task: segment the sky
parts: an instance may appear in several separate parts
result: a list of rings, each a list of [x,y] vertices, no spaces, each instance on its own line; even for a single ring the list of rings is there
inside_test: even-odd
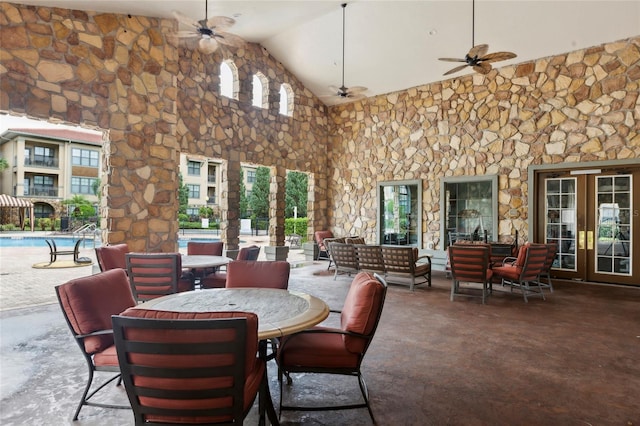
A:
[[[4,114],[0,114],[0,135],[10,128],[51,128],[78,129],[77,127],[59,124],[50,123],[43,120],[36,120]],[[91,132],[91,129],[81,129],[84,131]]]

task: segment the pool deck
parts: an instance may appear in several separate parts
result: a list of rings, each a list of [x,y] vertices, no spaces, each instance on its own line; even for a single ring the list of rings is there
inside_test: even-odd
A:
[[[0,311],[57,303],[54,287],[72,279],[98,272],[93,241],[88,240],[80,244],[79,256],[91,258],[94,264],[71,268],[43,269],[36,269],[31,266],[37,263],[49,261],[49,247],[0,247]],[[54,238],[67,238],[68,236],[48,232],[37,231],[33,232],[0,232],[0,237],[22,236],[27,237]],[[240,247],[255,244],[259,246],[268,246],[268,236],[260,236],[242,235]],[[288,261],[292,263],[304,262],[303,249],[290,249]],[[194,238],[205,238],[204,234],[190,233],[185,237]],[[257,260],[266,260],[263,248]],[[186,254],[186,248],[180,248],[179,251]],[[71,257],[65,256],[63,260]]]

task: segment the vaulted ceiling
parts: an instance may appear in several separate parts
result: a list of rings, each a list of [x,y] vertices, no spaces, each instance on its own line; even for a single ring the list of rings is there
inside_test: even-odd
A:
[[[348,2],[346,10],[344,78],[346,87],[365,86],[367,96],[387,93],[471,73],[469,68],[462,72],[446,77],[442,74],[458,64],[439,61],[439,57],[463,58],[471,47],[473,37],[475,44],[488,43],[491,51],[510,51],[519,55],[514,59],[496,63],[496,67],[524,62],[640,35],[640,1],[590,0],[475,0],[475,21],[472,0],[445,0],[384,1],[361,0]],[[324,97],[331,94],[328,85],[340,86],[342,82],[342,1],[329,0],[313,1],[209,1],[208,16],[230,16],[237,22],[229,31],[249,41],[261,44],[308,88],[328,105],[339,103],[337,99]],[[14,3],[158,17],[171,18],[175,9],[197,21],[205,17],[205,0],[92,0],[27,0]]]

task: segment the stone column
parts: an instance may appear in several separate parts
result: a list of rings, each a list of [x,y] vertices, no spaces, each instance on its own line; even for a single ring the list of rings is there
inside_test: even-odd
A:
[[[270,246],[265,247],[265,251],[267,260],[286,260],[287,258],[289,247],[285,245],[285,200],[286,168],[281,166],[276,166],[271,169],[269,204],[269,226]]]
[[[237,151],[230,151],[226,169],[223,173],[221,199],[222,210],[221,213],[221,223],[222,239],[225,243],[228,251],[239,250],[239,238],[240,222],[239,218],[240,206],[241,170],[241,163]]]

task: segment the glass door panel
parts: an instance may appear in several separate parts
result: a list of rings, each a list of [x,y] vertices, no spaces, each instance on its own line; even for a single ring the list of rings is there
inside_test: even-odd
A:
[[[632,233],[631,214],[632,198],[632,182],[631,175],[624,176],[595,176],[595,199],[597,200],[594,213],[596,218],[595,237],[595,273],[616,274],[627,276],[632,275],[631,239]]]
[[[577,266],[576,257],[577,231],[576,188],[576,178],[553,178],[546,180],[546,194],[545,198],[546,202],[545,223],[546,234],[545,243],[556,243],[558,247],[558,252],[554,261],[554,268],[563,270],[576,271]]]

